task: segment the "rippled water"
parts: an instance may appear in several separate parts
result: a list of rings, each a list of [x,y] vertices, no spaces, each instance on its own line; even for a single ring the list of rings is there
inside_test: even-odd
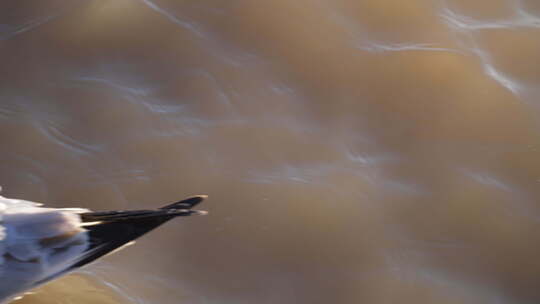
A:
[[[46,202],[52,206],[80,206],[97,210],[153,207],[194,194],[209,194],[209,216],[178,220],[140,240],[138,244],[66,278],[43,287],[17,303],[535,303],[540,301],[539,229],[540,225],[540,88],[540,2],[533,0],[417,0],[178,1],[152,0],[41,1],[19,0],[0,3],[0,137],[0,181],[5,195]]]

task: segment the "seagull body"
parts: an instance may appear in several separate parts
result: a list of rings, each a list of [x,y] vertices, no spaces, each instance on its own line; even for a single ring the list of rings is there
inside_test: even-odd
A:
[[[23,200],[11,199],[0,196],[0,303],[7,303],[18,295],[68,273],[97,259],[131,242],[135,239],[175,217],[206,213],[202,211],[190,210],[203,200],[206,196],[196,196],[153,210],[92,212],[86,209],[74,208],[55,209],[43,207],[37,203]]]

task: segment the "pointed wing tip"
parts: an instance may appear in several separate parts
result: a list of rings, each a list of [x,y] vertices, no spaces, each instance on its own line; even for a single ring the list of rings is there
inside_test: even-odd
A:
[[[185,199],[175,203],[165,206],[159,209],[190,209],[199,204],[209,196],[205,195],[197,195]]]
[[[201,202],[206,199],[208,199],[208,195],[195,195],[190,197],[189,197],[183,200],[184,201],[195,200],[199,200],[199,202]]]

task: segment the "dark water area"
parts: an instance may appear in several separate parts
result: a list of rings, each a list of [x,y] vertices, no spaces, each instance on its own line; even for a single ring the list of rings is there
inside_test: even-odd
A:
[[[139,0],[51,1],[8,0],[0,3],[0,181],[5,196],[39,201],[54,207],[77,206],[96,210],[156,207],[197,193],[211,196],[202,208],[211,212],[208,216],[176,220],[140,240],[137,244],[75,274],[45,286],[16,303],[238,303],[536,303],[540,301],[540,155],[540,6],[538,1],[393,0],[205,1]]]

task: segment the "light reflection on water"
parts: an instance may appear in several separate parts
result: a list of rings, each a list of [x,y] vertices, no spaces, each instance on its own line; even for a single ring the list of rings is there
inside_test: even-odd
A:
[[[538,230],[540,211],[537,205],[540,179],[538,106],[540,71],[536,58],[540,50],[540,8],[535,0],[466,1],[462,0],[385,1],[234,1],[102,0],[69,2],[48,0],[44,1],[13,1],[0,4],[0,55],[3,60],[0,87],[0,182],[6,195],[46,202],[52,206],[79,206],[98,210],[156,207],[192,194],[209,194],[209,216],[175,221],[146,237],[132,247],[78,273],[41,288],[18,303],[538,303]]]

